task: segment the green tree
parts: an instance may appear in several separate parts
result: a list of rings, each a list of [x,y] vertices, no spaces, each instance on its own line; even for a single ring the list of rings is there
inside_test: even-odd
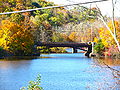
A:
[[[96,52],[97,53],[101,55],[102,55],[105,50],[104,43],[103,45],[102,40],[98,40],[97,44],[94,46],[94,49]]]

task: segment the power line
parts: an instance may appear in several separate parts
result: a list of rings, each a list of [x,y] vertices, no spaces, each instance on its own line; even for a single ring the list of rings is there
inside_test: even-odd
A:
[[[75,5],[84,4],[96,3],[106,1],[110,1],[108,0],[100,0],[98,1],[94,1],[81,3],[77,3],[64,5],[58,6],[52,6],[40,8],[30,9],[18,11],[8,12],[0,13],[0,15],[9,14],[16,13],[20,13],[32,11],[46,9],[55,8],[64,7],[71,6]]]

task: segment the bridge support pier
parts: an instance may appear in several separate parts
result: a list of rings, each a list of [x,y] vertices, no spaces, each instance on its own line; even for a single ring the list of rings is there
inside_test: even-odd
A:
[[[95,43],[93,42],[91,42],[86,53],[85,52],[85,56],[90,57],[95,56],[93,53],[94,50],[93,49]]]
[[[77,49],[76,48],[72,48],[72,53],[77,53]]]

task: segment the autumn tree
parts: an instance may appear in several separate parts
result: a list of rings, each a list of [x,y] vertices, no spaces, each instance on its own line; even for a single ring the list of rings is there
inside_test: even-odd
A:
[[[105,47],[107,52],[111,53],[114,51],[111,49],[115,48],[113,49],[116,50],[116,54],[118,52],[118,48],[115,41],[113,37],[109,31],[106,27],[101,27],[101,29],[100,27],[98,31],[99,33],[100,38],[102,41],[102,43]],[[119,34],[120,30],[120,22],[119,21],[115,21],[116,35],[118,39],[117,39],[119,43],[120,41],[120,32]],[[114,32],[112,21],[109,21],[107,24],[111,31]],[[98,42],[98,40],[96,40],[96,37],[94,41]],[[112,51],[111,52],[111,50],[112,50]]]
[[[50,42],[55,40],[52,40],[54,30],[53,27],[61,26],[66,23],[67,23],[68,17],[67,19],[68,15],[67,12],[68,12],[65,8],[61,7],[62,8],[58,8],[44,9],[31,12],[33,13],[32,15],[34,16],[31,16],[31,21],[35,24],[37,28],[36,35],[37,41],[48,42],[48,41]],[[44,7],[53,6],[54,4],[54,6],[56,5],[52,2],[48,2],[44,0],[36,0],[38,1],[34,1],[33,4],[34,7],[40,7],[38,8],[42,7],[40,8]]]
[[[8,20],[4,20],[3,19],[2,24],[0,27],[0,46],[4,48],[6,50],[14,54],[15,55],[28,55],[32,54],[33,45],[34,45],[33,35],[32,35],[30,30],[23,28],[26,26],[20,26],[20,25],[13,22],[11,22]]]

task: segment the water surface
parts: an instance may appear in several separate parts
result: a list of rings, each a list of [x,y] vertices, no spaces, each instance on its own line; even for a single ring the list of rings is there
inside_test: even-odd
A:
[[[119,78],[115,79],[113,75],[111,70],[108,68],[103,68],[106,67],[103,63],[101,63],[101,60],[84,57],[85,56],[81,53],[76,53],[78,54],[57,54],[41,55],[39,58],[35,59],[20,59],[18,60],[14,58],[12,58],[8,60],[0,60],[0,90],[19,90],[21,87],[26,86],[27,86],[29,81],[31,80],[35,80],[36,77],[40,72],[41,76],[41,85],[44,89],[45,90],[99,90],[97,89],[104,90],[120,90],[119,84]],[[112,60],[112,61],[108,59],[107,60],[103,59],[102,61],[103,61],[107,64],[110,63],[110,66],[118,70],[120,69],[120,60]]]

